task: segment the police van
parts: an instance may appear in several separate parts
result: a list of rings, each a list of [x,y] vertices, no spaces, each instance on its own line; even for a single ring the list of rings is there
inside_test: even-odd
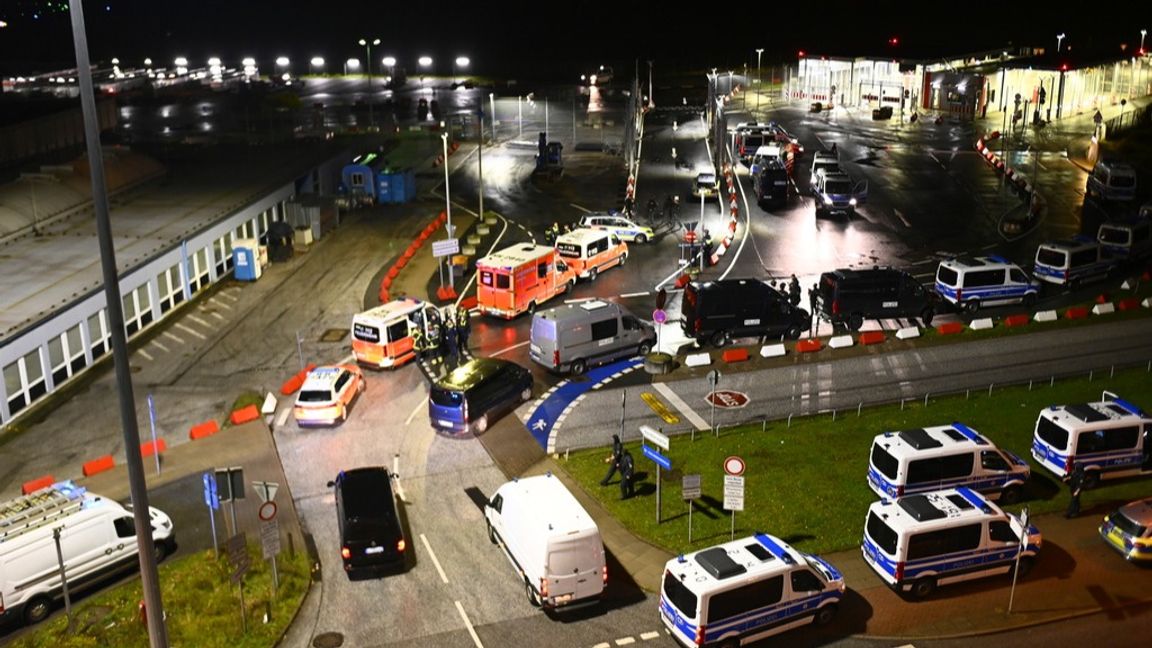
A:
[[[846,589],[841,572],[819,557],[799,552],[777,537],[760,534],[679,556],[667,562],[662,582],[659,609],[664,626],[680,644],[691,647],[709,645],[736,646],[807,624],[824,625],[834,618]]]
[[[1108,221],[1101,224],[1098,229],[1097,240],[1115,256],[1121,259],[1131,261],[1142,260],[1152,254],[1152,220],[1145,218],[1136,219]]]
[[[1106,278],[1117,268],[1118,262],[1108,249],[1095,240],[1078,237],[1073,239],[1042,243],[1037,249],[1033,273],[1037,279],[1053,284],[1074,287],[1086,281]]]
[[[1086,182],[1086,192],[1089,197],[1098,198],[1105,201],[1129,201],[1135,198],[1137,183],[1137,177],[1135,169],[1130,164],[1109,160],[1099,160],[1094,167]]]
[[[1093,488],[1103,479],[1139,475],[1152,473],[1152,418],[1137,406],[1120,398],[1116,394],[1104,391],[1099,402],[1080,404],[1051,406],[1041,411],[1036,422],[1032,447],[1032,457],[1044,467],[1062,479],[1070,475],[1076,465],[1084,469],[1083,488]]]
[[[1011,573],[1019,558],[1019,576],[1027,575],[1043,542],[1039,530],[1014,515],[1005,512],[972,489],[962,487],[914,495],[895,500],[884,499],[872,504],[867,514],[861,553],[868,564],[889,587],[917,598],[929,597],[940,585]]]
[[[1002,504],[1013,504],[1021,500],[1023,488],[1030,476],[1030,467],[1021,457],[998,448],[985,437],[963,423],[956,422],[948,425],[911,429],[898,432],[886,432],[875,437],[870,454],[870,463],[867,478],[869,485],[879,496],[892,499],[917,493],[964,486],[998,499]]]
[[[1030,305],[1035,302],[1039,290],[1036,283],[1017,265],[1000,256],[961,257],[940,261],[936,274],[935,288],[942,298],[956,307],[973,314],[983,306],[1018,303]]]

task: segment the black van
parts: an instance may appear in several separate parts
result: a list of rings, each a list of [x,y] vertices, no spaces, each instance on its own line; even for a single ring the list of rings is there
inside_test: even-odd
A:
[[[474,430],[477,434],[485,432],[491,423],[499,417],[532,397],[533,378],[528,370],[513,362],[492,358],[475,358],[456,368],[431,386],[429,397],[429,418],[434,427],[456,432]]]
[[[681,325],[686,335],[695,339],[702,345],[706,340],[718,348],[729,344],[733,338],[753,336],[772,338],[786,337],[795,340],[810,326],[811,318],[806,310],[791,305],[786,296],[767,283],[757,279],[730,279],[699,284],[693,282],[686,285],[683,298]]]
[[[919,317],[925,326],[930,325],[936,311],[937,297],[935,292],[927,288],[910,274],[902,270],[885,267],[876,267],[869,269],[842,269],[823,273],[820,279],[817,298],[817,316],[836,324],[846,324],[851,331],[859,330],[866,319],[901,318]]]
[[[385,467],[375,466],[342,471],[327,486],[334,487],[343,566],[350,580],[361,574],[370,573],[376,575],[407,570],[407,543],[400,521],[391,482],[393,477]]]

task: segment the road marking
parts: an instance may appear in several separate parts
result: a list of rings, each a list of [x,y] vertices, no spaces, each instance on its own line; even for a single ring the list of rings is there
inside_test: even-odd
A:
[[[470,621],[461,603],[457,600],[455,603],[457,609],[464,622],[469,633],[474,643],[477,648],[484,648]]]
[[[219,293],[219,296],[228,298],[234,302],[238,301],[238,298],[231,295],[226,292],[223,291]]]
[[[607,642],[603,642],[596,645],[592,647],[594,648],[610,648],[611,644]]]
[[[651,291],[642,291],[644,292],[639,292],[622,294],[618,297],[622,298],[631,298],[647,296],[651,294]]]
[[[680,423],[680,418],[670,411],[668,407],[653,394],[646,392],[641,392],[641,398],[666,424],[673,425]]]
[[[564,304],[571,304],[584,302],[594,300],[599,298],[597,297],[586,297],[584,298],[577,298],[565,300]]]
[[[660,633],[656,631],[651,631],[640,634],[640,639],[646,641],[658,638],[660,635]]]
[[[146,358],[147,360],[152,361],[154,358],[143,349],[142,348],[137,350],[138,353]]]
[[[291,413],[292,409],[291,407],[283,409],[277,417],[276,422],[276,427],[282,427],[286,422],[288,415]]]
[[[194,315],[190,314],[187,317],[191,320],[201,325],[206,328],[211,329],[214,327],[206,321]]]
[[[179,322],[173,324],[182,330],[195,336],[202,340],[207,340],[206,336],[191,328]]]
[[[529,344],[531,340],[526,340],[499,350],[496,352],[490,354],[490,357],[495,357],[507,352],[524,346]]]
[[[184,344],[184,341],[180,338],[176,336],[168,331],[163,331],[163,335],[171,339],[180,344]]]
[[[428,397],[425,397],[412,411],[406,419],[405,426],[408,426],[417,413],[423,409],[425,409],[428,401]]]
[[[613,640],[616,646],[620,646],[629,645],[635,643],[635,638],[629,636]]]
[[[593,211],[584,207],[573,203],[569,203],[571,207],[577,209],[586,213],[590,213]]]
[[[151,344],[156,346],[165,352],[169,352],[169,349],[162,344],[157,341],[158,340],[152,339]]]
[[[653,388],[660,393],[691,423],[700,431],[711,429],[708,423],[694,411],[665,383],[653,383]]]
[[[233,308],[231,306],[222,302],[218,300],[214,297],[209,299],[210,302],[228,310],[230,310]]]
[[[910,228],[912,227],[911,223],[907,220],[901,211],[897,209],[893,209],[895,215],[902,221],[905,226]]]
[[[432,549],[424,533],[420,533],[420,537],[426,549],[429,554],[438,573],[443,583],[448,584],[449,582],[436,555]]]
[[[221,321],[225,321],[225,319],[221,314],[214,312],[209,313],[214,317]]]

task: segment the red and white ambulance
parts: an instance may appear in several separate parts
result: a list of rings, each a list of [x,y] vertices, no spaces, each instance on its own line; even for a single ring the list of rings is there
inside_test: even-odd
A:
[[[613,232],[595,229],[578,228],[557,238],[555,247],[567,265],[573,268],[577,276],[594,281],[600,271],[618,265],[623,266],[628,256],[628,246]]]
[[[477,261],[478,284],[477,291],[478,307],[481,313],[510,319],[524,312],[534,312],[537,306],[559,294],[568,292],[576,281],[576,272],[561,259],[555,248],[532,244],[517,244],[492,254]]]
[[[416,357],[415,335],[418,330],[426,343],[437,336],[441,318],[439,310],[433,304],[413,298],[404,298],[391,301],[353,316],[352,327],[352,350],[358,363],[378,368],[398,368]]]

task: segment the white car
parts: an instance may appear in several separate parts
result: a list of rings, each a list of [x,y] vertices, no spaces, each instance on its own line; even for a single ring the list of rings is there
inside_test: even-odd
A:
[[[714,173],[707,172],[698,174],[692,188],[692,197],[697,198],[703,197],[707,199],[715,197],[719,194],[719,181]]]
[[[650,227],[644,226],[626,218],[612,214],[600,213],[591,213],[582,217],[579,224],[580,227],[610,231],[621,239],[630,242],[634,242],[642,244],[652,240],[654,236],[654,230]]]

